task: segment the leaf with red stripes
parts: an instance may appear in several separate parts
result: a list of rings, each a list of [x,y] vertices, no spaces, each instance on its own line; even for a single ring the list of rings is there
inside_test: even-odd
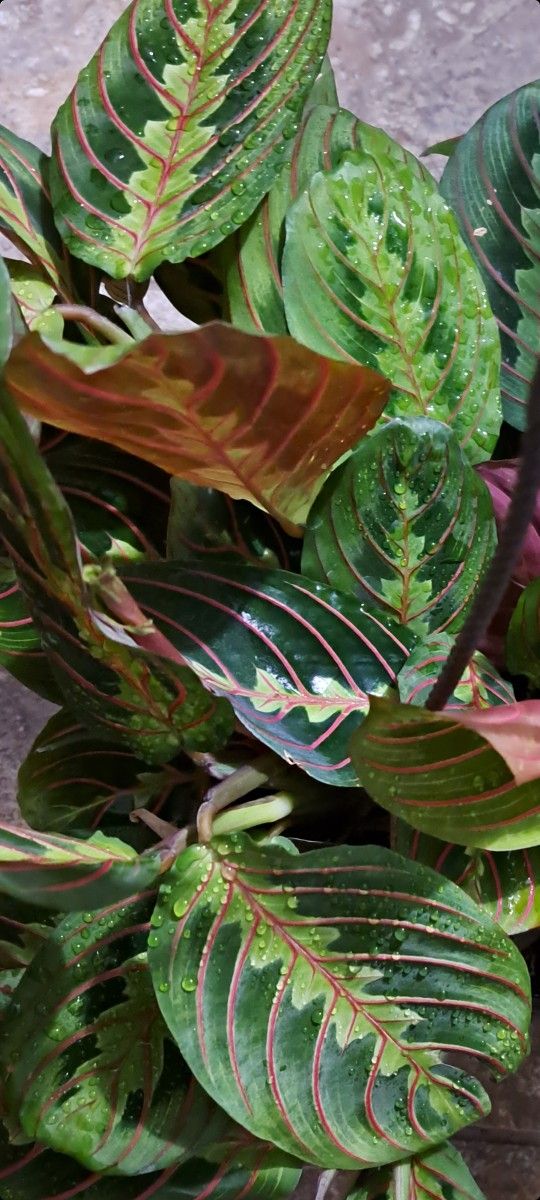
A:
[[[167,539],[167,557],[178,562],[206,559],[210,562],[225,555],[238,561],[270,566],[281,566],[287,569],[300,557],[299,542],[286,537],[276,521],[247,501],[234,501],[224,493],[210,488],[200,488],[174,477],[171,481],[171,497]]]
[[[23,684],[41,696],[54,702],[58,701],[59,691],[46,657],[39,634],[33,621],[28,604],[22,592],[14,570],[8,560],[2,559],[0,563],[0,665]]]
[[[444,1145],[425,1154],[413,1158],[388,1170],[382,1170],[371,1173],[364,1179],[361,1175],[359,1183],[349,1195],[349,1200],[486,1200],[474,1180],[463,1158],[452,1145]]]
[[[239,1136],[230,1121],[194,1080],[170,1035],[157,1005],[145,957],[156,896],[151,892],[91,914],[76,913],[64,919],[27,970],[15,996],[15,1004],[0,1042],[0,1057],[6,1082],[4,1092],[8,1115],[19,1122],[26,1136],[72,1157],[91,1170],[136,1175],[168,1168],[200,1153],[205,1145]]]
[[[516,1069],[526,1052],[530,1008],[528,971],[515,946],[464,893],[432,871],[379,847],[334,847],[299,855],[273,844],[260,848],[243,834],[188,848],[178,859],[167,889],[161,890],[154,920],[157,924],[149,960],[162,1013],[192,1071],[208,1093],[248,1130],[309,1162],[326,1168],[378,1166],[427,1149],[486,1112],[490,1102],[477,1080],[442,1059],[446,1051],[466,1055],[503,1073]]]
[[[51,180],[57,226],[71,252],[117,278],[147,279],[162,260],[178,262],[211,248],[249,217],[271,185],[279,169],[328,44],[332,0],[227,0],[224,4],[197,0],[187,6],[176,0],[134,0],[112,28],[53,123],[54,155]]]
[[[525,427],[527,398],[540,347],[538,294],[540,285],[539,185],[540,157],[540,80],[535,80],[511,93],[487,110],[457,145],[445,169],[440,185],[442,194],[455,212],[462,234],[472,252],[484,279],[493,311],[497,319],[502,343],[501,391],[505,418],[519,430]]]
[[[300,576],[269,568],[231,564],[193,567],[170,562],[129,565],[121,575],[140,608],[172,644],[205,685],[219,696],[228,697],[241,723],[263,743],[319,780],[341,787],[359,782],[349,758],[349,737],[368,709],[370,693],[384,694],[394,683],[411,647],[417,643],[413,633],[356,600]]]
[[[336,363],[312,353],[289,338],[261,338],[218,323],[181,334],[152,336],[126,353],[109,369],[84,371],[64,355],[55,354],[37,335],[30,335],[14,349],[6,375],[10,389],[24,411],[56,425],[110,443],[196,485],[215,487],[236,499],[248,499],[294,527],[304,519],[322,479],[339,456],[357,442],[373,425],[385,406],[389,386],[376,373],[353,364]]]
[[[458,714],[439,714],[373,696],[365,722],[352,737],[351,757],[366,790],[381,806],[419,830],[458,844],[496,850],[515,850],[540,845],[540,796],[539,701],[528,701],[480,710],[461,708]]]
[[[24,901],[31,895],[33,903],[58,911],[72,912],[94,907],[99,903],[113,903],[151,886],[166,866],[168,859],[166,850],[150,850],[140,855],[117,838],[106,837],[97,832],[88,840],[49,835],[0,822],[0,892]]]
[[[51,926],[55,919],[51,913],[33,904],[4,894],[0,896],[0,1021],[3,1020],[11,1002],[13,994],[29,964],[45,943],[51,932]]]
[[[260,1146],[243,1138],[223,1153],[219,1147],[220,1158],[194,1158],[180,1166],[136,1177],[89,1173],[72,1159],[37,1145],[11,1144],[0,1125],[0,1186],[4,1200],[44,1200],[44,1189],[46,1185],[47,1200],[72,1200],[75,1196],[81,1200],[241,1200],[285,1200],[294,1189],[300,1174],[299,1167],[283,1164],[283,1155],[267,1145]]]
[[[409,625],[424,639],[431,632],[457,632],[465,620],[480,582],[497,546],[491,498],[486,486],[467,461],[452,430],[438,422],[420,418],[389,422],[374,432],[327,480],[309,514],[302,556],[303,573],[382,608],[403,625]]]
[[[501,421],[499,391],[500,353],[498,332],[480,275],[458,231],[455,218],[438,193],[436,182],[416,158],[379,130],[358,121],[356,129],[357,149],[344,154],[335,170],[318,172],[288,211],[283,267],[286,320],[292,336],[315,350],[349,362],[356,361],[379,370],[394,386],[388,416],[428,416],[451,424],[464,451],[473,463],[489,457],[497,439]]]
[[[73,298],[68,259],[55,225],[47,183],[47,177],[49,160],[43,152],[0,125],[0,232],[16,245],[52,284],[56,293],[67,299]]]
[[[34,829],[83,837],[98,830],[120,837],[139,850],[148,844],[144,826],[130,821],[130,815],[142,807],[166,818],[172,810],[179,826],[187,823],[193,798],[181,772],[171,763],[155,771],[129,750],[105,740],[94,730],[85,727],[67,710],[63,709],[52,717],[37,738],[19,770],[17,798],[23,819]]]
[[[540,686],[540,578],[537,578],[522,591],[509,624],[506,643],[506,655],[508,668],[513,674],[524,675],[536,689]]]
[[[40,269],[28,263],[16,260],[7,260],[12,294],[15,299],[22,318],[28,330],[37,332],[55,339],[60,339],[63,335],[64,321],[54,304],[56,296],[55,288]]]
[[[121,595],[130,610],[124,623],[103,617],[97,610],[92,588],[95,560],[83,574],[71,512],[35,446],[25,423],[5,391],[0,400],[0,528],[8,553],[15,566],[33,618],[67,705],[89,724],[117,742],[128,746],[148,762],[169,761],[183,746],[210,751],[222,747],[231,732],[233,720],[228,704],[211,698],[191,671],[182,663],[172,647],[147,622],[138,640],[131,634],[139,616],[127,595]],[[115,580],[113,568],[108,568],[109,578]]]
[[[414,648],[398,677],[398,691],[402,703],[423,707],[452,650],[455,640],[442,632],[423,641],[421,646]],[[477,652],[471,660],[459,683],[445,707],[445,711],[458,710],[464,707],[480,709],[498,705],[515,703],[515,695],[512,687],[496,670],[483,654]]]
[[[10,277],[4,260],[0,257],[0,368],[3,368],[11,350],[13,333],[12,324],[12,308],[11,285]]]
[[[536,847],[521,850],[496,852],[459,846],[419,832],[398,817],[392,820],[392,847],[404,856],[433,868],[460,886],[510,935],[515,935],[540,926],[540,848]]]

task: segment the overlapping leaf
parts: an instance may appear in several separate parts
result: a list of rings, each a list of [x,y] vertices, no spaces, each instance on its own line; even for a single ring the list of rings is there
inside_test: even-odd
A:
[[[17,799],[23,817],[33,829],[84,836],[98,829],[115,834],[122,830],[121,838],[141,849],[143,827],[129,823],[130,814],[142,807],[158,814],[172,806],[179,825],[187,820],[188,792],[183,800],[182,775],[171,765],[153,771],[130,751],[103,740],[96,732],[81,725],[69,711],[62,710],[51,718],[32,746],[19,771]]]
[[[299,551],[291,552],[291,545],[299,545],[285,537],[278,524],[259,509],[243,501],[234,501],[227,495],[214,489],[197,487],[177,478],[171,480],[171,500],[167,539],[167,556],[174,561],[213,560],[226,554],[245,562],[289,568],[291,556],[299,557]]]
[[[54,160],[51,178],[57,225],[71,252],[116,277],[147,278],[162,260],[177,262],[213,247],[238,224],[244,223],[273,183],[326,50],[331,13],[331,0],[301,0],[196,1],[187,7],[176,0],[134,0],[111,30],[60,111],[53,126]]]
[[[534,687],[540,687],[540,577],[529,584],[520,596],[509,625],[507,637],[506,652],[508,668],[512,673],[525,675]]]
[[[510,620],[523,589],[540,575],[540,491],[539,491],[534,513],[521,548],[520,559],[514,568],[508,588],[498,611],[484,639],[483,648],[488,656],[499,665],[506,665],[505,642]],[[519,460],[509,460],[493,461],[479,465],[477,469],[489,488],[493,504],[496,523],[499,536],[504,525],[517,482],[519,464]]]
[[[500,351],[497,329],[480,276],[458,232],[455,219],[438,193],[436,184],[423,165],[381,131],[359,122],[356,130],[357,149],[343,155],[339,166],[330,172],[318,172],[288,212],[283,271],[286,316],[290,333],[308,346],[335,357],[375,367],[390,380],[397,392],[390,401],[389,415],[428,415],[451,424],[463,449],[473,462],[489,457],[500,427],[499,383]]]
[[[58,356],[35,335],[23,340],[12,355],[7,374],[8,384],[24,410],[61,427],[109,442],[195,484],[213,486],[237,499],[249,499],[290,524],[302,522],[321,480],[336,460],[371,428],[385,405],[389,387],[377,374],[355,365],[331,362],[285,338],[264,339],[218,324],[181,334],[151,336],[106,371],[91,369],[87,374],[64,356]]]
[[[0,561],[0,664],[24,685],[45,698],[54,702],[58,700],[59,693],[44,651],[39,634],[33,622],[28,604],[22,592],[15,573],[10,563],[5,559]]]
[[[402,703],[423,707],[452,650],[454,640],[446,634],[436,634],[425,640],[413,650],[398,677],[398,690]],[[475,653],[459,683],[445,707],[446,711],[468,707],[480,709],[488,707],[515,703],[513,687],[503,679],[484,655]]]
[[[0,1129],[0,1186],[8,1200],[43,1200],[45,1180],[48,1200],[63,1200],[75,1196],[85,1200],[193,1200],[194,1196],[210,1200],[237,1200],[241,1196],[249,1200],[286,1200],[294,1188],[299,1176],[298,1168],[283,1165],[283,1157],[271,1147],[254,1145],[246,1139],[239,1140],[236,1145],[207,1160],[195,1158],[180,1166],[135,1178],[89,1173],[71,1159],[39,1146],[10,1144],[4,1130]]]
[[[54,223],[47,182],[48,158],[39,149],[0,125],[0,231],[7,237],[39,268],[41,273],[50,280],[56,292],[68,299],[72,297],[72,288],[66,255]]]
[[[309,515],[302,557],[303,573],[379,606],[403,625],[409,625],[423,638],[430,632],[457,632],[465,620],[481,578],[492,557],[496,544],[495,524],[488,490],[464,457],[454,432],[440,423],[420,418],[406,421],[393,421],[376,431],[328,478]]]
[[[513,851],[492,852],[488,850],[468,849],[419,832],[400,819],[394,818],[392,822],[392,844],[394,849],[405,856],[434,868],[461,887],[509,934],[515,935],[540,926],[540,849],[536,847]]]
[[[12,341],[11,291],[10,278],[4,260],[0,258],[0,369],[4,366],[10,352]]]
[[[450,1145],[445,1145],[426,1154],[414,1158],[389,1170],[383,1170],[369,1174],[365,1181],[361,1176],[359,1185],[350,1194],[350,1200],[485,1200],[461,1155]]]
[[[316,778],[343,787],[358,782],[349,760],[349,738],[369,707],[368,693],[383,694],[393,684],[416,637],[408,630],[399,628],[390,618],[306,578],[276,570],[248,566],[214,565],[213,570],[170,563],[127,566],[121,574],[141,609],[167,637],[209,690],[229,699],[243,725],[263,743]]]
[[[146,625],[138,641],[115,622],[101,618],[95,607],[91,590],[83,575],[70,510],[33,443],[26,426],[5,392],[0,400],[0,502],[1,530],[8,552],[18,572],[36,626],[64,697],[76,713],[117,741],[132,748],[148,762],[168,761],[188,742],[193,749],[212,749],[224,744],[232,726],[232,714],[225,703],[213,700],[162,637],[156,641],[153,627]],[[125,623],[132,626],[137,613],[130,612]],[[164,650],[169,661],[161,660]]]
[[[89,840],[47,835],[1,822],[0,827],[0,891],[24,901],[30,894],[34,903],[59,911],[73,911],[119,900],[144,890],[155,881],[167,860],[166,851],[149,851],[140,856],[131,848],[118,839],[96,834]]]
[[[458,716],[435,713],[373,697],[369,713],[361,728],[352,736],[351,758],[368,792],[381,806],[422,832],[462,845],[499,850],[520,849],[540,845],[540,793],[539,702],[529,701],[476,711],[462,708]]]
[[[261,849],[243,835],[207,846],[192,846],[178,859],[172,891],[162,891],[156,912],[156,944],[149,947],[149,959],[162,1012],[191,1069],[210,1095],[248,1129],[306,1160],[327,1168],[384,1164],[428,1148],[486,1111],[488,1100],[476,1080],[440,1059],[445,1049],[466,1053],[503,1071],[515,1069],[525,1051],[529,1009],[527,969],[513,945],[465,894],[433,872],[381,848],[338,847],[299,856],[273,844]]]
[[[14,992],[30,962],[42,947],[50,934],[52,924],[55,919],[52,914],[34,904],[28,903],[4,894],[0,898],[0,1022],[10,1006]]]
[[[54,306],[56,295],[55,288],[40,269],[28,263],[12,259],[8,265],[12,293],[15,298],[23,320],[28,329],[53,338],[61,338],[63,333],[64,319]]]
[[[539,183],[540,179],[540,125],[539,118],[540,84],[537,80],[518,89],[490,108],[460,141],[446,166],[441,182],[442,193],[456,214],[462,234],[471,249],[485,281],[491,305],[498,322],[502,345],[501,387],[505,418],[518,429],[524,428],[529,387],[540,349],[538,292],[540,285]]]

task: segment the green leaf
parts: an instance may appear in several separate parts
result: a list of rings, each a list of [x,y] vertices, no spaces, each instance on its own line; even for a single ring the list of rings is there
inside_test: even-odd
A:
[[[370,693],[384,694],[393,684],[416,637],[408,630],[399,628],[390,618],[306,578],[277,570],[231,564],[187,568],[182,564],[139,564],[124,568],[122,576],[141,609],[167,637],[208,689],[229,699],[241,723],[262,742],[313,777],[340,787],[358,783],[348,752],[350,736],[368,709]]]
[[[26,327],[31,331],[35,331],[52,338],[61,338],[64,330],[64,320],[53,305],[56,295],[56,289],[50,282],[46,274],[39,268],[30,264],[16,260],[8,260],[6,264],[8,268],[12,293],[16,301]]]
[[[380,428],[331,474],[309,513],[302,557],[303,573],[379,606],[403,625],[408,625],[424,638],[431,632],[457,632],[466,618],[481,579],[498,543],[489,489],[465,459],[454,432],[437,422],[419,418],[406,421],[393,421]]]
[[[3,972],[7,969],[19,969],[23,972],[45,944],[51,932],[51,925],[54,919],[50,913],[34,904],[3,894],[0,898],[0,988]]]
[[[94,347],[83,347],[89,359],[86,367],[69,360],[74,348],[79,361],[81,347],[64,344],[61,355],[33,334],[21,341],[10,358],[6,378],[22,409],[55,425],[112,444],[194,484],[215,487],[236,499],[247,499],[270,512],[293,530],[304,520],[312,500],[332,464],[372,427],[385,406],[389,388],[379,375],[354,364],[337,363],[316,355],[290,338],[261,338],[218,323],[180,334],[157,334],[122,353],[120,361],[100,367]]]
[[[259,509],[243,501],[234,501],[227,495],[214,489],[197,487],[175,477],[171,481],[171,499],[167,541],[167,555],[170,559],[187,562],[207,557],[210,562],[218,556],[230,555],[241,561],[270,566],[290,567],[290,552],[288,542],[278,524]]]
[[[157,1006],[145,954],[156,895],[132,896],[127,903],[85,914],[77,913],[64,919],[25,974],[17,990],[12,1011],[1,1042],[0,1055],[6,1080],[5,1097],[8,1114],[19,1121],[26,1136],[72,1157],[91,1170],[136,1175],[164,1169],[187,1160],[211,1142],[231,1140],[240,1133],[194,1080],[170,1035]]]
[[[500,352],[498,334],[481,278],[459,234],[454,217],[438,194],[436,183],[422,164],[380,130],[357,122],[357,148],[343,156],[337,169],[317,174],[289,210],[283,268],[287,322],[292,336],[322,353],[374,367],[389,379],[398,393],[391,398],[387,416],[431,416],[452,425],[463,449],[474,463],[490,456],[500,428],[499,387]]]
[[[163,259],[176,263],[210,248],[249,217],[274,180],[327,47],[331,14],[331,0],[315,0],[308,5],[281,0],[228,0],[224,3],[196,1],[187,5],[160,0],[133,3],[112,28],[99,51],[84,70],[53,124],[54,158],[51,180],[58,227],[69,250],[117,278],[146,279]]]
[[[494,853],[490,850],[470,849],[420,833],[398,818],[392,820],[392,844],[394,849],[406,857],[434,868],[461,887],[511,936],[540,926],[540,892],[536,886],[540,876],[540,847]]]
[[[437,154],[445,157],[450,158],[461,141],[464,135],[457,135],[440,141],[427,147],[422,153],[421,157]]]
[[[52,283],[56,293],[69,300],[73,296],[70,274],[60,236],[55,228],[47,182],[49,159],[42,151],[28,142],[18,137],[4,126],[0,126],[0,231],[31,260]]]
[[[327,1168],[380,1165],[428,1148],[486,1112],[490,1104],[479,1082],[440,1058],[447,1047],[506,1072],[516,1068],[527,1049],[529,982],[525,964],[511,942],[465,894],[433,872],[379,847],[337,847],[297,856],[276,845],[258,847],[244,835],[188,848],[178,859],[170,891],[162,889],[156,911],[156,945],[149,948],[149,959],[161,1011],[190,1067],[209,1094],[248,1129],[305,1160]]]
[[[105,618],[97,611],[91,587],[81,569],[80,554],[69,508],[37,450],[25,424],[6,392],[0,400],[0,526],[9,555],[16,566],[35,624],[66,702],[77,715],[112,739],[131,748],[149,763],[170,760],[181,747],[210,750],[223,746],[232,728],[232,714],[227,704],[212,699],[170,646],[147,622],[138,641],[115,620]],[[121,595],[129,610],[126,623],[132,631],[139,616],[128,595]],[[108,567],[110,587],[116,582],[113,568]],[[90,563],[90,578],[95,565]]]
[[[24,596],[12,565],[7,560],[0,560],[0,665],[25,686],[52,702],[58,702],[59,691],[54,679],[38,632],[32,618],[28,603]]]
[[[540,630],[539,625],[540,603],[540,578],[532,581],[522,592],[510,621],[506,642],[506,656],[508,669],[514,674],[526,676],[534,688],[540,687]]]
[[[462,234],[472,252],[484,279],[492,308],[498,322],[502,346],[501,392],[505,419],[519,429],[524,429],[529,386],[536,367],[540,344],[538,294],[540,286],[540,250],[538,177],[540,169],[540,128],[538,116],[540,81],[536,80],[518,89],[490,108],[461,140],[445,169],[440,185],[442,194],[455,212]]]
[[[165,851],[149,851],[141,856],[118,839],[96,834],[89,840],[52,836],[11,826],[1,821],[0,826],[0,892],[24,900],[31,894],[33,902],[57,911],[74,911],[104,903],[113,903],[151,886],[164,868],[162,861],[166,856]]]
[[[398,676],[398,690],[401,703],[423,707],[452,650],[454,640],[446,634],[440,633],[425,639],[421,645],[414,648]],[[473,657],[445,708],[445,711],[458,710],[464,707],[484,708],[515,703],[515,695],[512,687],[498,672],[484,655],[478,652]]]
[[[172,765],[153,771],[130,751],[105,740],[94,730],[83,727],[68,710],[63,709],[51,718],[34,743],[19,771],[17,800],[23,817],[33,829],[83,837],[99,828],[113,835],[120,832],[123,839],[131,844],[142,828],[130,823],[130,815],[140,807],[161,813],[164,805],[174,803],[176,817],[184,817],[178,824],[187,823],[190,794],[179,786],[181,777]]]
[[[537,734],[540,705],[536,700],[480,710],[462,708],[458,714],[439,714],[373,697],[364,723],[352,737],[351,758],[366,790],[381,806],[419,830],[459,844],[496,850],[517,849],[540,845],[538,814],[540,802],[540,759]]]
[[[0,368],[2,368],[7,360],[11,349],[12,341],[11,287],[9,274],[4,260],[0,256]]]
[[[195,1158],[180,1166],[134,1178],[89,1173],[72,1159],[37,1146],[11,1144],[0,1126],[0,1185],[7,1200],[43,1200],[44,1181],[46,1180],[47,1200],[66,1200],[75,1195],[82,1200],[192,1200],[204,1197],[221,1200],[271,1200],[286,1199],[294,1189],[300,1174],[299,1168],[282,1165],[284,1157],[269,1146],[245,1145],[246,1138],[224,1154],[207,1161]]]
[[[350,1193],[349,1200],[485,1200],[461,1155],[450,1145],[443,1146],[387,1170],[370,1173],[364,1181],[361,1175],[359,1185]]]

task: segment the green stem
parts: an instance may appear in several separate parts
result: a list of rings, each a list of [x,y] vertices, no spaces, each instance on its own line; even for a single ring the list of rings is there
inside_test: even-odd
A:
[[[297,806],[297,799],[291,794],[283,792],[259,800],[255,800],[226,810],[215,817],[212,829],[213,836],[248,830],[257,826],[267,824],[272,824],[289,816],[294,812]]]
[[[111,343],[129,346],[133,345],[132,337],[108,319],[87,306],[72,304],[62,303],[55,305],[55,310],[67,321],[73,321],[84,326],[88,326],[103,336]]]

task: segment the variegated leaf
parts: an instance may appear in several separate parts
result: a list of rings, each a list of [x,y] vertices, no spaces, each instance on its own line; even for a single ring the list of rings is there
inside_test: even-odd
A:
[[[452,650],[455,640],[441,633],[424,640],[420,646],[414,648],[398,677],[397,684],[401,703],[423,707]],[[481,709],[489,707],[515,703],[515,695],[512,687],[496,670],[483,654],[476,652],[445,707],[446,711],[459,710],[463,707]]]
[[[57,702],[60,694],[42,645],[39,633],[33,621],[28,603],[22,592],[15,572],[10,562],[5,559],[0,559],[0,665],[25,686],[52,702]]]
[[[358,1184],[349,1196],[349,1200],[485,1200],[461,1155],[450,1145],[443,1146],[394,1167],[390,1170],[386,1169],[371,1173],[365,1179],[361,1176]]]
[[[177,861],[171,889],[162,890],[156,911],[155,944],[148,949],[159,1005],[185,1059],[207,1092],[250,1131],[323,1168],[382,1165],[429,1148],[485,1112],[490,1105],[478,1081],[442,1059],[445,1050],[464,1054],[503,1072],[515,1069],[526,1052],[530,1004],[528,971],[515,946],[464,893],[432,871],[381,848],[336,847],[297,856],[276,845],[259,847],[242,835],[188,848]]]
[[[70,251],[116,278],[146,279],[162,260],[177,262],[211,248],[247,219],[272,184],[326,50],[331,12],[331,0],[224,0],[196,0],[188,5],[177,0],[133,0],[79,79],[53,124],[54,162],[51,178],[57,225]]]
[[[390,380],[395,390],[386,415],[401,416],[425,415],[451,424],[465,453],[474,462],[490,457],[501,423],[499,395],[500,348],[497,329],[479,273],[457,229],[455,218],[438,193],[436,183],[422,164],[381,131],[359,122],[356,130],[357,149],[343,155],[337,169],[317,173],[288,211],[283,267],[285,306],[289,331],[301,342],[331,356],[375,367]]]
[[[330,475],[309,514],[302,556],[302,571],[307,575],[377,605],[424,638],[431,632],[457,632],[466,618],[482,575],[490,562],[497,544],[490,492],[464,457],[454,432],[438,422],[420,418],[404,421],[393,421],[379,429]]]
[[[49,160],[43,152],[28,142],[18,137],[4,126],[0,126],[0,232],[13,242],[51,282],[56,292],[66,299],[72,298],[73,294],[67,258],[61,239],[55,227],[48,188],[47,177]]]
[[[54,306],[56,295],[56,289],[41,269],[31,264],[16,260],[7,260],[12,293],[16,301],[23,320],[28,330],[38,332],[53,339],[62,337],[64,328],[64,319]]]

